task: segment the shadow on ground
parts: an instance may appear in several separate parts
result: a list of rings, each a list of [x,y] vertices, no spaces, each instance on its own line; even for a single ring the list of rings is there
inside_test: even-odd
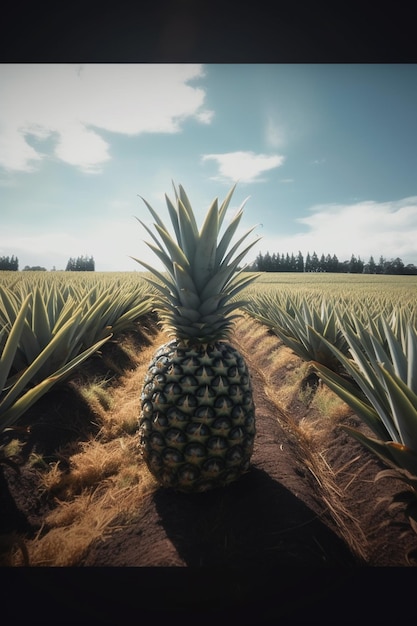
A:
[[[248,473],[228,487],[199,494],[181,494],[161,488],[153,496],[160,523],[179,556],[187,566],[231,566],[235,567],[304,566],[358,566],[357,561],[343,541],[310,510],[301,500],[262,470],[253,466]]]

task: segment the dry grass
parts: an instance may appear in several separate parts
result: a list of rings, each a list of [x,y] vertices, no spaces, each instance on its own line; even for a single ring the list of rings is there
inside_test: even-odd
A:
[[[58,505],[45,520],[45,526],[32,541],[25,542],[30,566],[71,566],[78,565],[92,542],[105,538],[108,534],[120,528],[134,517],[144,497],[155,488],[154,480],[143,463],[132,464],[133,458],[125,468],[110,452],[113,472],[109,477],[97,477],[97,468],[104,465],[110,470],[106,451],[99,456],[99,462],[93,467],[90,462],[97,458],[97,454],[90,455],[88,450],[85,460],[75,467],[71,482],[71,496],[67,493],[65,499],[56,501]],[[24,565],[22,551],[16,551],[13,565]],[[95,483],[82,487],[83,482],[91,483],[95,477]],[[76,495],[73,491],[75,487],[80,491]]]
[[[332,520],[354,553],[362,559],[366,559],[367,547],[367,539],[360,527],[359,521],[352,516],[348,508],[349,497],[339,484],[336,471],[328,459],[328,450],[329,432],[336,428],[345,417],[352,414],[351,409],[334,394],[330,389],[320,386],[312,400],[305,398],[305,416],[300,418],[300,411],[295,415],[290,409],[297,397],[303,403],[303,392],[301,388],[301,381],[308,372],[310,365],[299,358],[276,337],[265,336],[265,328],[255,320],[244,317],[236,322],[236,338],[250,334],[251,340],[250,351],[245,338],[245,351],[240,348],[245,356],[250,352],[251,358],[262,372],[265,383],[265,390],[268,396],[277,407],[277,419],[284,421],[287,428],[297,441],[297,451],[301,464],[311,473],[318,485],[322,500],[325,505],[324,515],[330,514]]]
[[[136,432],[139,414],[140,393],[145,373],[155,347],[151,344],[135,354],[136,368],[123,376],[117,386],[108,385],[105,380],[94,380],[79,391],[96,417],[101,427],[97,436],[75,446],[76,452],[71,452],[71,445],[67,450],[69,469],[60,470],[61,463],[57,462],[40,471],[42,489],[56,499],[56,506],[47,517],[44,525],[35,538],[25,541],[25,551],[18,544],[10,558],[11,565],[17,566],[26,565],[27,559],[31,566],[73,566],[79,564],[92,542],[105,538],[108,533],[116,530],[136,515],[142,500],[156,487],[156,483],[139,454]],[[161,334],[156,338],[156,344],[163,343],[166,337]]]
[[[310,406],[316,412],[334,423],[339,423],[353,413],[352,412],[351,408],[333,392],[327,387],[322,385],[318,389],[313,398]]]

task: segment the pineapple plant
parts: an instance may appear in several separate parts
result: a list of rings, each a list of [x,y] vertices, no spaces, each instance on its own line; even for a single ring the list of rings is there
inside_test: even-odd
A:
[[[148,202],[142,198],[154,220],[155,233],[137,218],[154,241],[146,243],[161,261],[166,271],[160,271],[142,260],[132,257],[152,274],[147,280],[156,289],[155,310],[169,341],[157,349],[149,365],[142,389],[139,422],[140,450],[149,470],[161,485],[182,492],[200,492],[228,485],[248,470],[255,439],[255,411],[250,374],[244,358],[230,342],[234,319],[238,316],[237,309],[246,303],[235,296],[258,275],[243,272],[239,264],[257,239],[240,251],[242,243],[255,227],[251,228],[232,245],[232,241],[242,216],[244,202],[221,235],[221,228],[236,184],[231,188],[220,206],[217,198],[212,202],[199,231],[193,209],[183,187],[173,185],[176,203],[165,197],[173,230],[172,235]]]

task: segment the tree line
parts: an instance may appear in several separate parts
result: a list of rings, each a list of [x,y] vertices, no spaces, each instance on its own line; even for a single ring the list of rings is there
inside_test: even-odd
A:
[[[260,251],[253,264],[246,269],[251,271],[268,272],[317,272],[350,273],[413,275],[417,275],[417,266],[410,264],[405,265],[399,257],[388,260],[381,256],[377,263],[371,255],[367,263],[352,254],[350,260],[340,261],[336,255],[323,254],[319,257],[315,251],[310,255],[308,251],[305,260],[301,251],[296,255],[288,253],[284,254],[276,253],[271,254],[267,251],[264,255]],[[93,256],[79,256],[68,260],[65,271],[95,271],[95,262]],[[16,271],[20,268],[17,256],[0,256],[0,270]],[[46,271],[46,268],[39,266],[26,266],[22,271]]]
[[[70,258],[67,263],[65,271],[95,271],[95,262],[93,256],[80,256],[76,258]],[[14,256],[4,256],[0,257],[0,270],[17,271],[19,270],[19,263],[18,258]],[[26,265],[23,269],[23,271],[46,271],[46,267],[36,266],[30,266]]]
[[[0,270],[18,270],[18,264],[19,266],[18,258],[13,255],[11,257],[7,256],[0,257]]]
[[[381,256],[377,263],[372,256],[370,256],[368,262],[364,262],[361,258],[352,254],[350,260],[340,261],[336,255],[323,254],[319,257],[315,251],[310,255],[309,251],[305,258],[300,251],[297,255],[286,253],[275,253],[271,254],[267,251],[265,254],[259,253],[254,262],[249,269],[252,271],[269,272],[321,272],[344,273],[385,274],[394,274],[417,275],[417,267],[413,264],[409,264],[405,265],[399,257],[388,260]]]
[[[71,258],[69,259],[66,267],[66,271],[95,271],[95,264],[94,259],[91,255],[90,257],[83,256],[76,258]]]

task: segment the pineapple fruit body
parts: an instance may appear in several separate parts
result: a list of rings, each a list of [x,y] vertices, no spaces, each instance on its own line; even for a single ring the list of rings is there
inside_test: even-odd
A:
[[[175,339],[158,348],[151,362],[145,379],[141,397],[141,412],[139,421],[140,443],[144,459],[149,469],[161,485],[185,492],[195,491],[199,492],[228,485],[249,469],[255,435],[255,411],[250,377],[246,363],[241,354],[228,341],[218,341],[211,344],[188,345],[181,340]]]
[[[200,491],[228,485],[248,470],[255,437],[255,414],[249,373],[243,357],[229,342],[234,319],[238,316],[237,310],[247,301],[235,299],[237,295],[257,277],[252,273],[244,273],[240,263],[255,241],[238,253],[239,247],[253,229],[248,230],[235,244],[233,240],[242,216],[243,204],[221,233],[222,227],[234,189],[235,184],[219,207],[217,197],[208,208],[202,227],[198,228],[194,212],[183,187],[175,188],[176,204],[165,196],[172,227],[171,233],[154,209],[144,200],[154,220],[155,233],[139,220],[151,236],[154,243],[146,242],[165,267],[165,273],[143,261],[136,259],[153,277],[147,279],[156,292],[154,309],[165,332],[173,339],[157,350],[148,369],[141,396],[141,412],[139,417],[140,447],[147,466],[161,485],[185,492]]]

